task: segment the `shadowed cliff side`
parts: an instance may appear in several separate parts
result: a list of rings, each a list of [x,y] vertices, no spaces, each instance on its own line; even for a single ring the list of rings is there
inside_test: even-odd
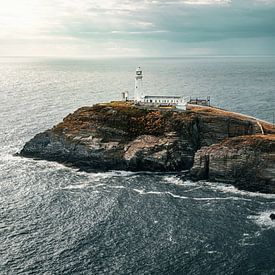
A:
[[[197,180],[204,179],[212,181],[218,181],[231,183],[240,188],[251,191],[258,191],[268,193],[275,193],[275,135],[254,135],[250,136],[244,136],[231,138],[219,143],[208,147],[204,147],[196,152],[195,157],[194,164],[191,170],[191,176]]]

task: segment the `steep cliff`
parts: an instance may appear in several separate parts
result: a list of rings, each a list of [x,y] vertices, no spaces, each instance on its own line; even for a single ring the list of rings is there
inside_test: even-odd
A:
[[[220,143],[208,147],[204,147],[196,152],[195,157],[194,164],[191,170],[191,174],[195,180],[204,179],[212,181],[218,181],[231,183],[242,189],[253,191],[258,191],[270,193],[275,193],[275,134],[271,135],[257,135],[236,137],[228,139]]]
[[[137,107],[130,102],[113,102],[102,104],[98,104],[91,107],[84,107],[67,116],[63,121],[51,129],[37,135],[33,139],[26,143],[20,154],[23,156],[57,161],[65,164],[74,166],[86,171],[119,169],[137,171],[176,171],[189,170],[193,166],[195,153],[203,147],[219,143],[226,139],[239,136],[259,134],[263,131],[272,132],[271,126],[267,124],[260,124],[254,119],[213,108],[198,108],[192,107],[187,111],[179,111],[174,109],[148,108]],[[204,174],[196,160],[200,158],[197,154],[195,164],[197,168],[192,170],[193,178],[207,178],[208,176],[195,176],[196,172],[199,175]]]

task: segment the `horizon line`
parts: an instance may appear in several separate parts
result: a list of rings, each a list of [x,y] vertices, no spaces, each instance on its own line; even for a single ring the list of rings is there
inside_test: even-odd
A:
[[[112,59],[121,58],[129,59],[132,58],[171,58],[169,59],[178,58],[188,58],[192,57],[192,58],[196,57],[200,58],[207,57],[275,57],[275,54],[261,54],[253,55],[235,54],[233,55],[189,55],[169,56],[161,56],[163,55],[157,56],[150,56],[146,55],[142,56],[120,56],[116,55],[110,56],[106,55],[98,56],[70,56],[64,55],[66,56],[50,55],[0,55],[0,58],[55,58],[68,59],[70,58],[75,59],[79,58],[80,59],[99,59],[114,58]]]

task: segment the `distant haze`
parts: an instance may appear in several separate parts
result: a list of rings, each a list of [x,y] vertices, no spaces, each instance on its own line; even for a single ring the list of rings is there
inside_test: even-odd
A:
[[[275,55],[275,0],[131,0],[23,0],[0,0],[0,56],[81,56],[85,57],[106,56],[122,57],[133,56],[188,56],[221,55]]]

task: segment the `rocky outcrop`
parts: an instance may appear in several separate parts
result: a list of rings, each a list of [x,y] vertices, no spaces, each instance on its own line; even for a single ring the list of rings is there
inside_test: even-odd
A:
[[[209,164],[212,159],[207,152],[205,147],[212,149],[211,145],[218,144],[228,138],[258,134],[264,131],[268,132],[272,131],[269,125],[263,125],[261,130],[258,122],[254,119],[214,108],[192,108],[187,111],[178,111],[174,109],[155,109],[136,107],[130,102],[113,102],[104,104],[98,104],[91,107],[84,107],[69,115],[62,122],[51,129],[37,135],[27,143],[19,154],[23,156],[56,161],[88,171],[99,170],[113,170],[118,169],[136,171],[179,171],[191,169],[195,160],[195,165],[192,170],[192,176],[197,179],[207,179],[212,173]],[[269,156],[256,153],[259,160]],[[225,170],[226,166],[220,164],[219,168]],[[264,167],[268,170],[274,168]],[[242,164],[241,159],[238,163]]]
[[[112,103],[114,104],[103,104],[81,108],[74,113],[68,116],[59,124],[52,129],[37,135],[25,145],[20,153],[22,156],[40,158],[49,160],[53,160],[77,167],[85,171],[119,169],[138,171],[142,170],[151,171],[178,171],[184,169],[190,169],[192,165],[195,152],[199,146],[199,135],[196,118],[182,113],[142,109],[126,104]]]
[[[195,180],[204,179],[214,181],[226,182],[231,183],[242,189],[253,191],[259,191],[269,193],[275,193],[275,135],[254,135],[250,136],[244,136],[227,139],[220,143],[208,147],[204,147],[197,151],[195,155],[194,164],[191,170],[191,175]]]

